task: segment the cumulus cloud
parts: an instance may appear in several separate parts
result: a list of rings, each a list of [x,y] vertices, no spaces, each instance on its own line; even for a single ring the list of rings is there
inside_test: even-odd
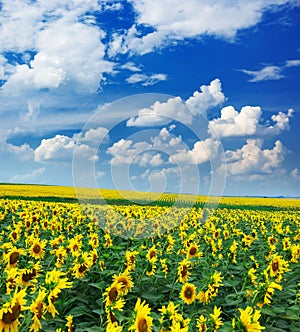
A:
[[[127,122],[127,126],[148,126],[163,125],[168,123],[173,120],[175,120],[189,124],[191,124],[192,120],[192,115],[189,110],[186,106],[184,101],[179,97],[173,97],[175,98],[170,98],[165,102],[156,102],[149,108],[144,108],[139,111],[137,117],[130,118]]]
[[[291,108],[287,113],[280,112],[276,115],[272,115],[271,120],[276,124],[272,125],[266,125],[260,124],[262,113],[260,106],[244,106],[239,113],[233,106],[226,106],[221,111],[221,117],[213,120],[209,121],[208,130],[211,136],[216,138],[241,136],[266,135],[278,135],[281,131],[289,129],[289,118],[293,115],[293,111]]]
[[[86,133],[75,134],[71,137],[63,135],[57,135],[54,137],[47,139],[43,139],[38,147],[34,150],[34,160],[38,162],[71,162],[73,157],[74,150],[76,147],[76,154],[77,158],[82,158],[91,161],[95,161],[99,158],[97,154],[98,147],[100,140],[101,142],[108,132],[105,128],[100,127],[95,129],[91,129],[85,132]]]
[[[139,83],[144,86],[150,86],[155,84],[159,82],[160,81],[164,81],[167,79],[167,75],[163,74],[154,74],[150,75],[142,74],[134,74],[132,75],[126,79],[127,82],[132,84]]]
[[[189,150],[187,149],[178,151],[175,155],[170,156],[169,161],[171,163],[178,163],[195,164],[199,165],[216,158],[218,155],[221,142],[216,140],[209,138],[202,141],[198,141],[194,144],[193,149]]]
[[[101,127],[97,127],[99,128],[92,128],[88,130],[84,133],[76,134],[75,133],[74,138],[78,143],[82,144],[83,143],[96,148],[105,139],[109,139],[108,132],[107,128]]]
[[[241,0],[233,2],[225,2],[205,0],[204,1],[190,0],[187,7],[186,2],[179,0],[168,0],[164,1],[154,0],[130,0],[137,14],[137,19],[134,25],[129,29],[120,33],[116,33],[113,37],[110,49],[110,55],[129,52],[143,54],[151,52],[156,49],[182,40],[188,38],[196,38],[202,35],[210,35],[231,40],[233,40],[238,30],[248,28],[258,23],[266,10],[272,6],[287,4],[296,5],[295,1],[283,0],[272,0],[263,2],[259,0],[249,1]],[[153,27],[152,31],[145,33],[140,32],[139,26]],[[235,17],[234,21],[231,17]]]
[[[107,149],[107,153],[112,155],[111,164],[115,165],[130,164],[139,164],[143,166],[147,165],[150,161],[151,154],[144,151],[151,150],[151,144],[144,142],[137,142],[135,143],[131,140],[122,139],[117,142]]]
[[[194,116],[201,113],[205,114],[207,110],[218,105],[224,101],[225,97],[222,91],[221,84],[219,79],[214,79],[208,86],[204,85],[200,86],[200,91],[195,91],[192,96],[185,101],[180,97],[169,98],[166,102],[156,102],[149,108],[145,108],[140,110],[137,117],[130,118],[127,122],[127,126],[140,126],[163,125],[168,123],[173,120],[176,120],[187,124],[191,124]]]
[[[36,34],[36,43],[35,47],[38,51],[29,64],[17,64],[14,73],[9,77],[7,83],[3,86],[4,91],[16,89],[23,86],[30,88],[42,89],[46,88],[55,89],[63,85],[70,84],[79,91],[84,92],[95,92],[99,86],[99,82],[104,78],[103,73],[108,72],[112,72],[113,63],[104,60],[105,52],[105,47],[100,40],[104,34],[98,28],[81,23],[75,22],[69,22],[62,19],[54,22]]]
[[[128,164],[135,164],[144,167],[149,167],[147,166],[155,167],[160,166],[166,163],[163,156],[165,155],[169,156],[174,154],[181,150],[185,149],[186,145],[182,141],[181,136],[176,136],[171,133],[175,126],[171,126],[168,128],[164,127],[159,131],[157,135],[149,138],[149,141],[141,141],[135,142],[132,140],[121,139],[106,150],[108,154],[112,155],[111,164],[115,165]]]
[[[273,148],[269,149],[263,149],[263,140],[259,139],[248,139],[246,143],[242,148],[235,150],[229,150],[225,151],[225,164],[221,165],[221,169],[226,169],[227,173],[232,176],[249,176],[250,179],[256,179],[263,178],[264,175],[271,175],[278,171],[285,158],[287,151],[280,140],[276,141]]]
[[[219,79],[214,79],[216,80],[211,81],[208,86],[204,85],[200,86],[200,91],[195,91],[192,96],[187,99],[186,103],[190,110],[193,115],[201,113],[205,113],[208,109],[217,106],[225,101],[225,97],[222,91],[221,83]]]

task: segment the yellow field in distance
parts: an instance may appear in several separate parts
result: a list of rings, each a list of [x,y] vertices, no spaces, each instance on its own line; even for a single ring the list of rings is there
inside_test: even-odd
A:
[[[161,202],[175,202],[179,201],[185,203],[208,203],[206,202],[218,203],[222,205],[235,206],[257,206],[293,208],[300,208],[300,199],[294,198],[275,198],[253,197],[216,197],[196,196],[189,194],[156,193],[148,192],[129,191],[108,189],[88,188],[75,188],[71,186],[34,185],[20,184],[0,184],[0,197],[3,198],[7,197],[30,198],[46,198],[87,199],[97,199],[102,198],[105,200],[115,200],[142,201],[157,202],[158,204]]]

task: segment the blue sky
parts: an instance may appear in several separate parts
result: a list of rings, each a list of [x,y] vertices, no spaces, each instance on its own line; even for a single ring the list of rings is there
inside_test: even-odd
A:
[[[142,0],[106,1],[95,0],[33,1],[3,0],[0,5],[0,182],[93,186],[109,188],[180,192],[220,195],[274,195],[300,196],[300,156],[299,143],[300,113],[300,2],[296,0],[230,0],[226,1],[198,0]]]

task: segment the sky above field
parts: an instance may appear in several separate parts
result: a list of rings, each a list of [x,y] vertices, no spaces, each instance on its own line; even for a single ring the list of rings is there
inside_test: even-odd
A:
[[[300,37],[300,2],[296,0],[186,0],[126,0],[120,1],[72,0],[5,0],[0,2],[0,182],[54,184],[157,191],[184,192],[218,195],[233,195],[300,196]]]

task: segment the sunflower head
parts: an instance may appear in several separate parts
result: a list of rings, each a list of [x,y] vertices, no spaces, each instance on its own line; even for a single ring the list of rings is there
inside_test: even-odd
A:
[[[194,285],[190,283],[187,283],[183,285],[180,293],[180,298],[182,299],[184,303],[188,304],[188,305],[194,302],[196,298],[196,289],[195,285]]]
[[[198,250],[198,246],[195,244],[191,244],[188,249],[187,254],[187,255],[189,258],[193,258],[193,257],[197,256]]]
[[[17,331],[18,329],[19,321],[18,319],[21,313],[24,308],[26,301],[24,298],[26,294],[26,292],[23,288],[20,292],[15,292],[13,296],[10,300],[9,302],[5,303],[0,311],[0,330],[9,331]]]

